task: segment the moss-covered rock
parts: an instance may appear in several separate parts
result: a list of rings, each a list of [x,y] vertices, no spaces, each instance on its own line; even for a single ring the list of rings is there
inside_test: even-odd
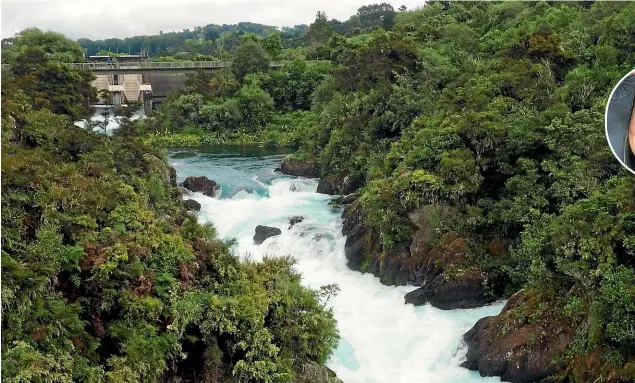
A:
[[[303,365],[300,373],[296,378],[295,383],[344,383],[336,375],[333,371],[326,367],[313,362],[310,362]]]
[[[547,381],[552,376],[564,370],[565,364],[559,359],[572,342],[576,324],[562,317],[557,306],[541,306],[539,298],[525,291],[520,291],[510,298],[500,315],[480,319],[463,337],[468,348],[466,359],[461,365],[472,370],[478,370],[482,376],[500,376],[504,381],[519,382],[528,382]]]
[[[317,165],[312,162],[288,156],[284,158],[281,164],[280,170],[283,174],[313,178],[317,177]]]
[[[495,298],[490,292],[487,273],[483,269],[472,267],[461,267],[465,265],[466,240],[453,233],[435,234],[443,221],[450,218],[454,209],[443,206],[426,206],[411,214],[411,220],[418,229],[415,233],[411,243],[400,243],[389,245],[381,243],[379,234],[367,224],[363,208],[358,202],[346,206],[343,215],[343,234],[347,235],[345,254],[349,265],[352,269],[371,273],[379,278],[382,283],[389,285],[413,285],[422,287],[406,295],[405,302],[420,305],[427,303],[442,309],[468,308],[481,306],[492,302]]]

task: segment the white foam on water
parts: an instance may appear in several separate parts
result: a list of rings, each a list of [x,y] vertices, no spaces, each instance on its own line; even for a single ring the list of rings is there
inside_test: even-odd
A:
[[[95,111],[93,115],[90,119],[90,123],[95,126],[91,129],[95,132],[104,133],[111,136],[114,130],[120,127],[122,116],[115,116],[113,107],[109,106],[99,106],[95,105],[94,107]],[[144,108],[140,107],[129,119],[134,120],[146,117],[144,113]],[[86,128],[88,124],[87,120],[75,121],[75,125],[82,128]],[[104,123],[107,120],[106,128],[104,132]],[[107,117],[105,116],[105,112],[107,112]]]
[[[333,310],[341,337],[340,345],[334,352],[328,364],[345,383],[366,383],[375,382],[396,383],[501,381],[497,378],[481,378],[478,373],[458,367],[466,350],[459,350],[462,336],[480,317],[500,313],[502,303],[477,309],[443,311],[427,305],[420,307],[405,305],[403,296],[415,287],[396,287],[382,285],[375,276],[352,271],[347,267],[344,252],[345,237],[341,233],[340,210],[327,205],[331,197],[315,193],[318,181],[310,179],[277,178],[268,186],[268,198],[241,191],[229,199],[210,198],[196,192],[194,197],[202,206],[199,216],[201,222],[213,222],[221,236],[238,239],[236,250],[239,255],[261,260],[264,255],[277,256],[291,255],[298,260],[297,269],[302,275],[304,284],[314,288],[333,283],[339,284],[341,292],[329,302]],[[282,234],[268,239],[259,246],[253,243],[255,225],[265,225],[281,228]],[[289,229],[288,217],[300,215],[306,218]]]

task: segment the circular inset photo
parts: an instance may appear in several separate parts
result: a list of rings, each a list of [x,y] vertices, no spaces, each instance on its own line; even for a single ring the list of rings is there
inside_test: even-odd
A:
[[[607,138],[612,151],[621,164],[635,174],[635,69],[622,78],[612,92],[608,102],[605,117],[605,125]]]

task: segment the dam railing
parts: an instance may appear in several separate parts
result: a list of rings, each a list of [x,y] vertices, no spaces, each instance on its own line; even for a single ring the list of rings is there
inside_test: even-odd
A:
[[[93,71],[115,71],[120,70],[124,71],[135,70],[183,70],[206,69],[219,69],[226,68],[231,66],[231,62],[227,61],[179,61],[177,62],[140,62],[118,63],[71,63],[66,65],[76,69],[87,69]],[[269,67],[280,67],[285,65],[288,61],[271,61]]]
[[[185,71],[191,71],[199,69],[209,70],[226,68],[231,66],[231,61],[187,61],[165,62],[157,62],[146,61],[142,62],[134,62],[114,63],[98,62],[70,63],[64,64],[75,69],[87,69],[96,72],[104,72],[115,73],[119,72],[130,73],[134,73],[152,71],[170,71],[174,72]],[[271,61],[269,65],[271,68],[282,67],[292,61],[281,60],[283,61]],[[310,63],[319,62],[328,62],[325,60],[311,60]],[[10,65],[3,64],[1,69],[8,69]]]

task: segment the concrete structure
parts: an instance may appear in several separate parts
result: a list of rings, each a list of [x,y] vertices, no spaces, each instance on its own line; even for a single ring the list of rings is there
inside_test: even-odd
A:
[[[183,87],[186,79],[186,74],[201,70],[217,70],[229,67],[231,62],[202,61],[198,62],[155,62],[139,61],[129,62],[127,56],[119,56],[119,62],[106,62],[109,56],[90,56],[91,62],[66,64],[74,68],[91,70],[97,77],[92,84],[99,91],[106,89],[111,93],[111,99],[102,101],[114,104],[116,109],[127,101],[143,101],[146,111],[150,111],[154,103],[158,103],[165,99],[169,92]],[[272,68],[281,67],[287,63],[283,61],[275,61],[270,63]],[[132,58],[139,58],[133,54]],[[122,62],[121,57],[126,57]]]
[[[141,74],[125,74],[121,75],[98,75],[91,85],[99,90],[106,89],[110,92],[118,92],[122,94],[122,98],[131,101],[136,101],[140,99],[140,94],[143,84],[144,86],[143,79]]]
[[[172,62],[153,62],[142,61],[138,62],[116,62],[112,63],[100,62],[74,63],[66,64],[72,68],[83,69],[87,69],[99,74],[156,73],[156,72],[173,73],[182,73],[193,72],[200,69],[205,70],[217,70],[229,67],[232,62],[210,61],[194,61]],[[287,61],[272,61],[269,66],[273,68],[285,66]]]
[[[90,56],[86,59],[90,62],[80,63],[67,63],[69,67],[77,69],[89,69],[97,78],[91,83],[98,91],[107,90],[111,95],[110,100],[101,100],[109,104],[114,104],[116,109],[126,102],[143,101],[146,111],[151,111],[153,103],[161,102],[172,91],[183,87],[186,79],[186,74],[200,70],[211,71],[230,67],[232,62],[210,61],[153,62],[147,61],[147,56],[139,55],[121,55],[114,59],[109,56]],[[288,61],[271,61],[269,67],[276,68],[286,65]],[[2,68],[9,67],[3,63]]]
[[[93,72],[97,78],[91,83],[98,91],[107,90],[111,93],[111,99],[102,101],[114,104],[116,108],[121,106],[126,101],[143,101],[146,111],[151,110],[153,102],[161,102],[172,91],[180,88],[185,84],[186,74],[201,70],[218,70],[230,67],[231,62],[207,61],[159,62],[148,62],[146,56],[138,55],[121,55],[113,61],[109,56],[90,56],[86,59],[93,62],[77,63],[69,63],[64,65],[77,69],[87,69]],[[286,65],[288,61],[271,61],[269,67],[276,68]],[[2,70],[10,66],[6,64],[2,64]]]
[[[121,105],[130,102],[143,101],[147,113],[152,109],[153,93],[151,84],[144,82],[142,74],[113,74],[111,75],[97,75],[92,84],[99,92],[107,89],[111,96],[110,100],[101,100],[104,102],[113,104],[118,109]]]

